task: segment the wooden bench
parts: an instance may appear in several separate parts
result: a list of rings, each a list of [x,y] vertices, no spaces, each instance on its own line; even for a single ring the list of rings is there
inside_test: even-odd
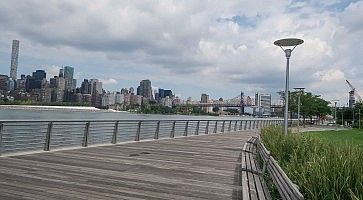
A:
[[[256,144],[257,149],[257,153],[260,157],[263,162],[263,165],[261,170],[260,171],[261,174],[265,174],[266,168],[270,176],[277,188],[282,199],[287,200],[303,200],[304,198],[302,194],[300,192],[298,186],[293,183],[281,168],[278,164],[276,160],[270,155],[270,153],[257,136],[251,141],[255,141],[254,144]]]
[[[270,194],[262,176],[256,159],[257,151],[256,144],[259,138],[255,137],[251,137],[245,144],[243,148],[242,155],[242,200],[252,200],[259,199],[263,200],[267,199],[271,199]]]

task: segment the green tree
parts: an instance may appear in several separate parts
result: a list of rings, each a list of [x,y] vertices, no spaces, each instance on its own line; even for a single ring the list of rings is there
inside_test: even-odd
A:
[[[294,91],[295,92],[290,92],[289,99],[289,110],[294,113],[298,113],[298,98],[300,94],[300,116],[301,114],[305,123],[305,118],[309,118],[312,123],[312,121],[313,117],[316,116],[319,122],[323,120],[327,114],[331,114],[331,109],[329,106],[330,102],[325,100],[320,97],[320,95],[315,95],[310,92],[306,92]]]

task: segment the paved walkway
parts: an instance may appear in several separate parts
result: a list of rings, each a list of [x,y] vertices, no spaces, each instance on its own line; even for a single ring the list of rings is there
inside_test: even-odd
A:
[[[13,200],[20,199],[81,199],[85,200],[94,199],[179,199],[241,199],[241,179],[240,174],[241,150],[246,140],[255,133],[242,131],[237,133],[214,134],[162,140],[86,148],[7,157],[0,157],[0,200],[9,199]]]
[[[337,130],[348,130],[352,128],[339,127],[337,128],[334,126],[305,126],[305,128],[302,126],[299,127],[299,132],[303,132],[320,131]],[[291,128],[292,132],[298,132],[298,128],[296,127]]]

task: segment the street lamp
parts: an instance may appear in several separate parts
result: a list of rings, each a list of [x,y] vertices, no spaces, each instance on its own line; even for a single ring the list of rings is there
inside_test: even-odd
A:
[[[285,53],[286,58],[287,62],[286,67],[286,72],[285,91],[285,105],[284,124],[284,133],[287,134],[288,128],[288,106],[289,86],[289,60],[291,56],[292,51],[297,47],[295,46],[302,44],[304,41],[300,39],[292,38],[288,38],[286,39],[281,39],[274,42],[274,45],[279,46]],[[282,47],[292,47],[293,45],[293,48],[291,49],[289,48],[285,49]]]
[[[302,91],[303,93],[305,88],[301,87],[296,87],[294,88],[297,92],[298,90],[298,121],[297,123],[298,131],[299,133],[299,128],[300,122],[299,124],[300,120],[300,103],[301,105],[300,101],[301,103],[300,99],[301,93]]]
[[[342,111],[342,126],[344,129],[344,116],[345,106],[343,106]]]
[[[337,102],[340,100],[331,100],[334,102],[335,108],[334,117],[336,130],[338,128],[337,121],[337,109],[336,111]]]

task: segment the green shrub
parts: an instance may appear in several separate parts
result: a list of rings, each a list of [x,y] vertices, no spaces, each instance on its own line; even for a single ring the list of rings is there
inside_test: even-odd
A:
[[[278,161],[280,165],[291,180],[299,186],[301,191],[306,199],[363,199],[363,150],[357,146],[350,143],[336,143],[324,140],[319,138],[297,133],[290,133],[287,135],[283,134],[283,128],[270,126],[262,129],[261,134],[262,141],[271,152],[272,156]]]

